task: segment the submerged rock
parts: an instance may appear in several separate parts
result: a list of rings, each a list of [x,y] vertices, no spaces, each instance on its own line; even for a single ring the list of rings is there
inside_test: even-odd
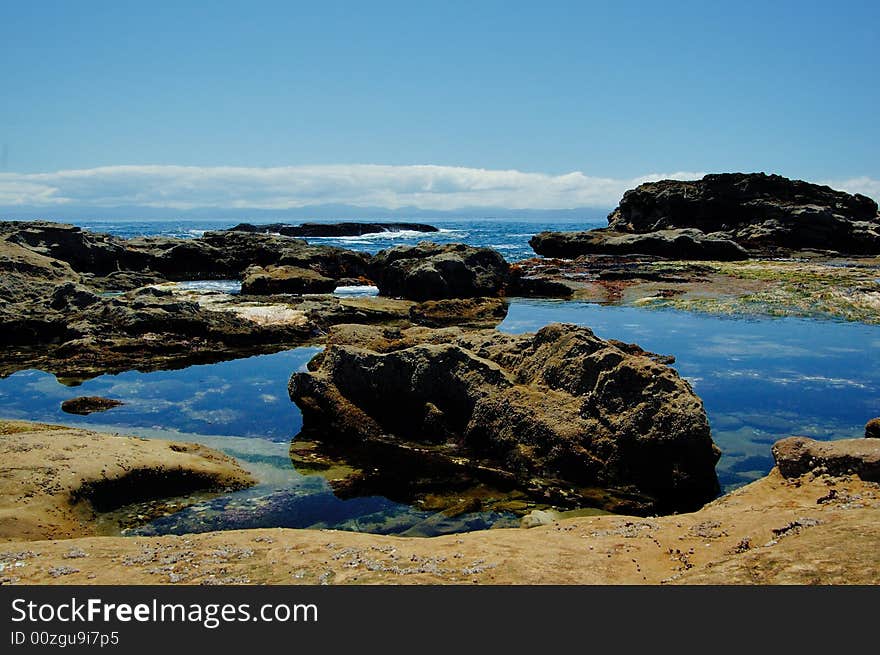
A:
[[[333,291],[337,284],[336,280],[324,276],[312,270],[294,266],[270,266],[265,267],[255,266],[248,268],[245,272],[241,290],[243,294],[265,295],[272,294],[304,294],[329,293]]]
[[[62,411],[73,414],[82,415],[87,415],[92,413],[105,411],[124,404],[123,402],[118,400],[96,396],[83,396],[66,400],[62,402],[61,407]]]
[[[880,441],[873,439],[846,439],[828,442],[821,442],[805,437],[790,437],[776,442],[771,449],[779,471],[787,478],[798,477],[807,473],[826,474],[837,476],[854,474],[866,481],[880,482]]]
[[[244,223],[231,227],[230,231],[270,234],[276,234],[293,237],[337,237],[360,236],[367,234],[402,231],[431,232],[438,232],[438,228],[426,224],[403,222],[357,222],[347,221],[336,223],[304,223],[297,225],[278,223],[256,225]]]
[[[303,412],[304,438],[354,450],[363,458],[373,449],[372,465],[388,478],[407,478],[408,467],[399,462],[427,460],[459,468],[476,478],[490,478],[564,504],[588,503],[596,498],[595,487],[614,487],[632,495],[630,510],[646,512],[694,509],[715,496],[719,489],[714,468],[718,455],[701,401],[675,371],[634,350],[627,351],[595,336],[589,329],[555,323],[534,334],[512,336],[495,331],[425,330],[396,335],[376,329],[371,336],[364,327],[348,332],[359,345],[344,345],[331,337],[329,346],[309,366],[310,372],[293,374],[289,387],[290,396]]]
[[[419,301],[446,298],[463,298],[500,295],[506,283],[509,265],[498,252],[489,248],[481,248],[458,244],[447,244],[441,245],[425,241],[415,246],[398,246],[381,251],[374,256],[370,264],[370,277],[375,281],[382,295],[397,296]]]

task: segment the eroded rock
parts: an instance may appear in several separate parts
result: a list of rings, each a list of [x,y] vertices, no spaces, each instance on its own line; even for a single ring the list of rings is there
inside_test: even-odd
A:
[[[244,274],[241,291],[244,294],[266,295],[271,294],[306,294],[329,293],[333,291],[337,284],[335,279],[326,277],[312,270],[295,266],[270,266],[264,267],[254,266],[247,269]]]
[[[488,248],[478,248],[460,244],[450,244],[440,245],[426,241],[414,246],[398,246],[376,253],[370,264],[370,276],[376,283],[382,295],[397,296],[420,301],[447,298],[464,298],[500,295],[506,283],[509,265],[498,252]]]
[[[542,232],[530,239],[530,244],[537,254],[549,257],[573,258],[585,255],[601,254],[608,255],[626,255],[637,254],[684,260],[707,260],[726,261],[748,259],[748,252],[735,242],[727,238],[708,236],[698,229],[667,229],[635,234],[618,232],[610,229],[600,229],[582,232]]]
[[[555,323],[531,335],[508,335],[496,331],[414,330],[397,334],[383,330],[350,329],[344,338],[359,345],[342,345],[332,334],[327,349],[309,366],[310,372],[293,374],[288,389],[304,414],[303,438],[356,446],[359,456],[374,448],[373,466],[380,468],[394,457],[432,460],[459,467],[479,479],[481,475],[571,504],[594,499],[593,487],[617,487],[640,498],[631,507],[646,512],[698,507],[719,492],[714,467],[718,458],[701,401],[673,369],[599,339],[589,329]],[[385,470],[387,476],[406,476],[406,469]]]
[[[773,445],[772,452],[780,472],[786,477],[798,477],[807,473],[826,474],[837,476],[856,474],[865,481],[880,482],[880,440],[868,439],[846,439],[828,442],[821,442],[805,437],[796,436],[780,440]]]

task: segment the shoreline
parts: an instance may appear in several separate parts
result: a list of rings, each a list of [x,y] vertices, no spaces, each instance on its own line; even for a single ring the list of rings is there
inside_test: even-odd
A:
[[[823,468],[824,462],[795,477],[785,477],[778,467],[761,479],[722,496],[694,512],[645,518],[617,514],[548,520],[535,528],[501,528],[432,537],[386,536],[345,531],[274,528],[212,532],[163,537],[118,537],[89,535],[87,531],[71,538],[5,538],[0,546],[0,582],[18,584],[651,584],[877,584],[880,580],[880,554],[872,546],[880,536],[880,483],[861,480],[857,475]],[[29,444],[75,442],[86,431],[19,423],[6,433],[29,435]],[[112,448],[103,447],[100,458],[76,459],[68,463],[75,478],[88,469],[93,476],[117,455]],[[139,440],[150,452],[134,459],[148,459],[155,447],[180,455],[163,440]],[[57,504],[72,492],[69,486],[48,494]],[[875,444],[853,439],[846,446],[864,451]],[[120,440],[124,437],[87,433],[89,439]],[[0,498],[7,500],[22,489],[13,485]]]

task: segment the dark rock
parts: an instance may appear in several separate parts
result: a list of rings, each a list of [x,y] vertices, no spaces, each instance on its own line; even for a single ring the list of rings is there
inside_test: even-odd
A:
[[[265,267],[255,266],[246,269],[242,284],[241,293],[259,295],[284,294],[310,294],[331,293],[337,286],[336,281],[312,270],[295,266],[270,266]]]
[[[100,297],[90,290],[73,282],[66,282],[56,287],[52,293],[49,304],[51,308],[58,310],[81,309],[100,302]]]
[[[599,254],[614,255],[647,255],[673,259],[730,261],[748,259],[748,252],[730,239],[707,236],[697,229],[668,229],[636,234],[619,232],[609,229],[598,229],[584,232],[542,232],[531,238],[529,243],[535,252],[543,256],[562,258],[574,258],[585,255]]]
[[[425,341],[412,346],[407,335],[396,341],[380,330],[376,340],[389,348],[384,353],[362,347],[370,342],[365,330],[359,330],[361,347],[333,343],[333,339],[308,372],[292,375],[289,392],[303,413],[305,439],[348,444],[363,456],[374,444],[383,455],[371,463],[390,476],[406,476],[406,470],[381,468],[389,452],[430,453],[430,458],[469,464],[471,473],[478,476],[480,470],[534,493],[577,504],[591,495],[584,489],[599,486],[627,489],[643,497],[643,512],[693,509],[717,495],[718,483],[714,469],[719,453],[712,441],[702,402],[674,370],[641,355],[634,355],[596,337],[589,329],[555,323],[532,335],[508,335],[492,330],[465,332],[450,329],[422,332]]]
[[[697,181],[681,181],[667,180],[643,184],[625,193],[619,206],[609,216],[609,229],[620,232],[645,233],[678,228],[695,228],[707,234],[721,232],[741,245],[750,248],[778,247],[788,249],[811,248],[854,254],[880,254],[880,223],[877,204],[870,198],[857,194],[853,195],[822,186],[777,175],[729,173],[707,176]]]
[[[342,222],[338,223],[305,223],[297,225],[278,223],[256,225],[244,223],[235,226],[229,230],[253,233],[274,234],[292,237],[338,237],[359,236],[376,233],[400,231],[437,232],[437,228],[428,224],[397,222]]]
[[[433,301],[427,301],[414,305],[409,312],[410,319],[416,324],[431,327],[442,327],[454,325],[479,325],[487,327],[494,327],[506,318],[508,306],[502,298],[468,298],[466,299],[445,299]]]
[[[429,242],[422,242],[415,246],[398,246],[378,252],[371,261],[369,277],[375,281],[382,295],[403,297],[418,301],[447,298],[463,298],[500,295],[506,282],[509,265],[499,253],[489,248],[480,248],[459,244],[440,245]]]
[[[509,277],[505,295],[517,297],[570,297],[575,292],[572,288],[561,281],[542,275],[528,275],[521,266],[511,265],[509,273]]]
[[[47,257],[65,262],[76,271],[103,274],[125,268],[139,270],[145,266],[145,260],[130,252],[126,249],[124,240],[107,234],[88,232],[72,225],[40,221],[27,222],[19,221],[0,223],[0,237]]]
[[[776,442],[772,448],[772,453],[781,474],[787,478],[798,477],[807,473],[824,474],[839,476],[854,474],[866,481],[880,482],[880,441],[872,439],[847,439],[828,442],[821,442],[805,437],[789,437]]]
[[[865,438],[880,438],[880,418],[874,418],[867,422],[865,429]]]
[[[250,266],[288,265],[311,269],[331,278],[361,277],[366,274],[369,255],[349,250],[327,246],[313,246],[302,240],[266,234],[225,231],[209,231],[197,239],[178,239],[163,237],[145,237],[129,240],[126,247],[146,259],[149,268],[172,280],[232,278],[240,280]]]
[[[95,396],[86,396],[65,400],[61,405],[61,409],[68,413],[80,415],[87,415],[92,413],[105,411],[124,404],[123,402],[118,400]]]
[[[156,273],[149,271],[115,271],[107,275],[93,278],[89,283],[94,286],[107,291],[116,292],[121,292],[134,290],[149,285],[159,284],[166,281],[164,277]]]

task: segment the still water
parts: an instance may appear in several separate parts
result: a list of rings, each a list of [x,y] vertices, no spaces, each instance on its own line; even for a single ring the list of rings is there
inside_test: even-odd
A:
[[[0,380],[0,416],[205,443],[239,458],[262,481],[254,488],[209,500],[136,529],[139,534],[173,533],[256,527],[325,527],[374,532],[426,535],[517,524],[512,515],[482,512],[447,519],[379,497],[339,500],[321,476],[298,474],[288,458],[288,445],[301,428],[301,415],[286,393],[290,373],[303,369],[317,348],[298,348],[289,351],[172,371],[134,372],[100,376],[74,388],[62,386],[51,374],[29,369]],[[551,322],[569,322],[591,327],[599,336],[634,342],[651,351],[676,355],[675,367],[703,399],[716,441],[724,453],[717,469],[725,491],[762,476],[773,466],[769,448],[777,438],[797,434],[824,440],[861,436],[865,422],[880,413],[880,327],[845,322],[784,318],[734,318],[685,313],[673,310],[606,306],[582,302],[514,299],[500,329],[511,332],[533,331]],[[61,401],[79,395],[108,396],[126,403],[106,412],[80,417],[61,412]]]

